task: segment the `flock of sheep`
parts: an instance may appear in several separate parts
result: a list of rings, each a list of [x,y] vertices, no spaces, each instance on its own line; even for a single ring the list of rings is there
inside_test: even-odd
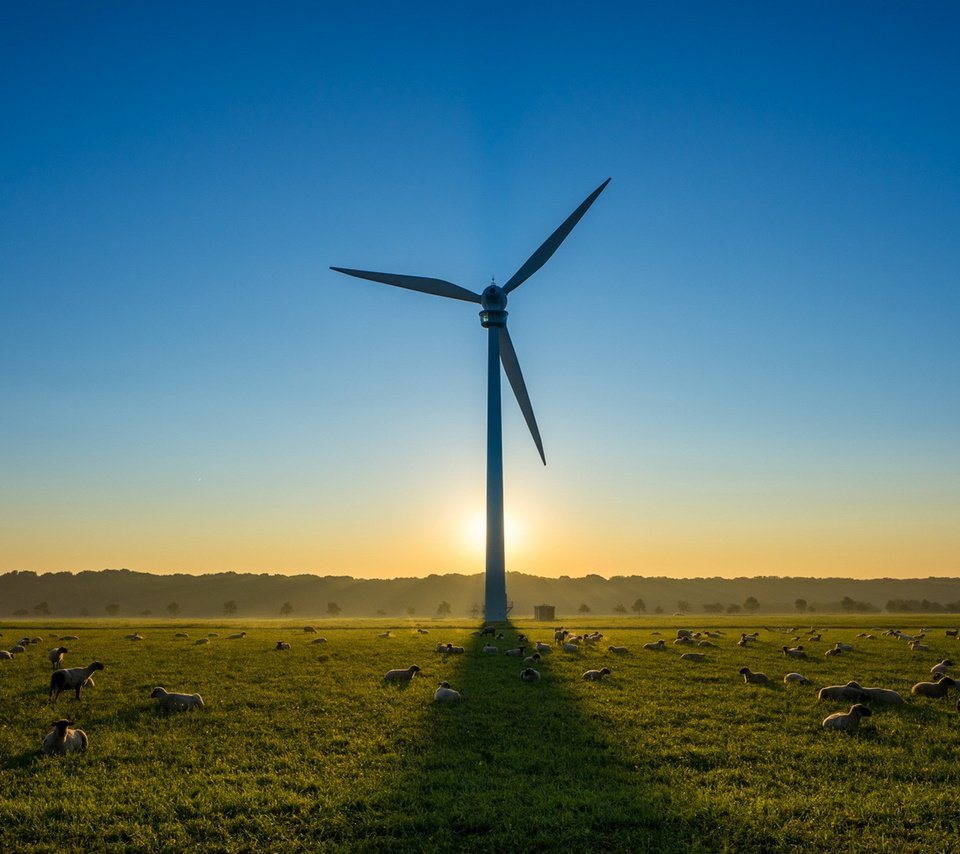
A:
[[[575,634],[561,627],[555,630],[552,643],[538,640],[531,643],[523,633],[516,633],[515,644],[502,651],[497,643],[506,639],[503,631],[488,626],[474,633],[480,643],[476,648],[480,655],[506,655],[520,660],[524,666],[518,674],[523,683],[537,683],[541,678],[540,668],[555,650],[575,656],[584,648],[600,648],[605,636],[598,631]],[[821,722],[824,729],[854,732],[863,718],[872,714],[869,704],[897,705],[905,702],[903,696],[895,690],[879,687],[865,687],[853,680],[845,684],[821,687],[817,697],[819,701],[852,703],[848,711],[831,713]],[[48,700],[53,705],[63,691],[73,691],[76,699],[80,700],[82,688],[94,686],[94,673],[104,669],[102,662],[94,661],[84,667],[62,668],[68,648],[58,644],[46,654],[52,666]],[[52,722],[53,730],[42,740],[41,753],[48,755],[62,755],[87,750],[89,740],[69,717]],[[678,629],[671,646],[662,638],[642,645],[643,651],[662,652],[674,647],[696,647],[701,650],[719,647],[725,638],[722,631]],[[959,684],[948,674],[954,663],[945,658],[931,668],[932,680],[915,683],[910,691],[913,696],[940,699]],[[171,692],[158,685],[149,695],[161,709],[173,712],[204,708],[200,694]],[[417,664],[387,671],[383,678],[388,683],[409,683],[422,669]],[[922,632],[915,636],[891,629],[882,634],[907,642],[915,652],[929,651]],[[463,695],[442,680],[434,692],[434,701],[443,704],[460,702]],[[0,650],[0,660],[9,660],[22,653],[31,645],[42,643],[44,638],[26,636],[8,650]],[[738,672],[746,684],[769,685],[772,679],[743,665]],[[808,659],[812,653],[800,645],[780,647],[784,658],[793,662]],[[446,657],[465,654],[465,646],[440,642],[435,645],[435,652]],[[823,653],[827,657],[856,653],[854,645],[838,642]],[[735,645],[748,649],[760,643],[759,632],[742,633]],[[581,679],[596,682],[613,673],[609,667],[586,670]],[[785,684],[810,685],[812,681],[795,670],[782,677]],[[707,652],[681,652],[681,660],[697,662],[706,660]],[[627,646],[607,645],[606,653],[616,656],[630,655],[631,651]],[[811,628],[805,641],[809,644],[822,642],[822,632]],[[273,648],[279,652],[290,651],[291,643],[281,640]],[[212,632],[194,643],[207,644],[219,634]],[[58,637],[58,643],[80,639],[75,634]],[[136,633],[124,636],[129,641],[143,641],[143,636]],[[244,639],[246,631],[226,636],[232,640]],[[767,629],[768,632],[795,632],[795,629]],[[860,637],[874,641],[877,635],[861,633]],[[326,644],[326,638],[316,637],[312,644]],[[315,627],[305,626],[303,632],[317,634]],[[385,639],[393,636],[387,630],[377,636]],[[187,633],[177,632],[175,638],[186,639]],[[416,633],[429,634],[428,630],[420,628]],[[956,631],[947,630],[947,636],[956,636]],[[960,711],[960,699],[955,707]]]

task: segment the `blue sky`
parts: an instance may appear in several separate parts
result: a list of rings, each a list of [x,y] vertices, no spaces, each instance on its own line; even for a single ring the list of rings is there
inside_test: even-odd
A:
[[[517,5],[137,4],[3,4],[0,8],[0,86],[6,130],[0,137],[0,371],[1,571],[127,567],[157,572],[222,570],[398,576],[483,569],[471,527],[483,507],[485,340],[473,306],[343,278],[330,265],[437,276],[479,291],[494,275],[501,284],[596,185],[613,181],[545,268],[510,296],[510,327],[545,444],[544,469],[514,403],[504,406],[509,569],[547,574],[948,576],[960,569],[960,369],[958,276],[960,219],[960,11],[954,3]]]

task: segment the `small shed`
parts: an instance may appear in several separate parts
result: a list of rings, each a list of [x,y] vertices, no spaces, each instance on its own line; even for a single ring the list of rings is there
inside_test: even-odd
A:
[[[555,618],[555,606],[543,604],[534,607],[534,619],[538,621],[553,621]]]

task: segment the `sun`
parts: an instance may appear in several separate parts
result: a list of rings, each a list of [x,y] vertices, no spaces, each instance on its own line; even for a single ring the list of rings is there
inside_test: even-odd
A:
[[[463,540],[471,552],[484,555],[486,547],[486,518],[483,512],[473,514],[466,518],[463,524]],[[522,549],[525,538],[525,531],[523,523],[514,515],[506,513],[504,517],[504,545],[506,553],[513,554]]]

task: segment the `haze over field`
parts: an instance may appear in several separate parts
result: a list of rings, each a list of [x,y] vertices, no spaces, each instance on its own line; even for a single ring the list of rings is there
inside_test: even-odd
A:
[[[681,10],[609,4],[575,13],[541,5],[282,4],[3,4],[0,8],[0,85],[6,128],[0,139],[0,396],[0,571],[61,572],[124,566],[153,573],[261,572],[387,578],[482,571],[486,343],[473,306],[339,277],[329,264],[441,277],[475,290],[506,279],[591,190],[610,175],[610,186],[547,265],[510,298],[510,326],[546,449],[544,469],[513,399],[504,395],[507,570],[538,575],[929,577],[960,575],[960,290],[960,102],[960,6],[934,4],[685,4]]]

